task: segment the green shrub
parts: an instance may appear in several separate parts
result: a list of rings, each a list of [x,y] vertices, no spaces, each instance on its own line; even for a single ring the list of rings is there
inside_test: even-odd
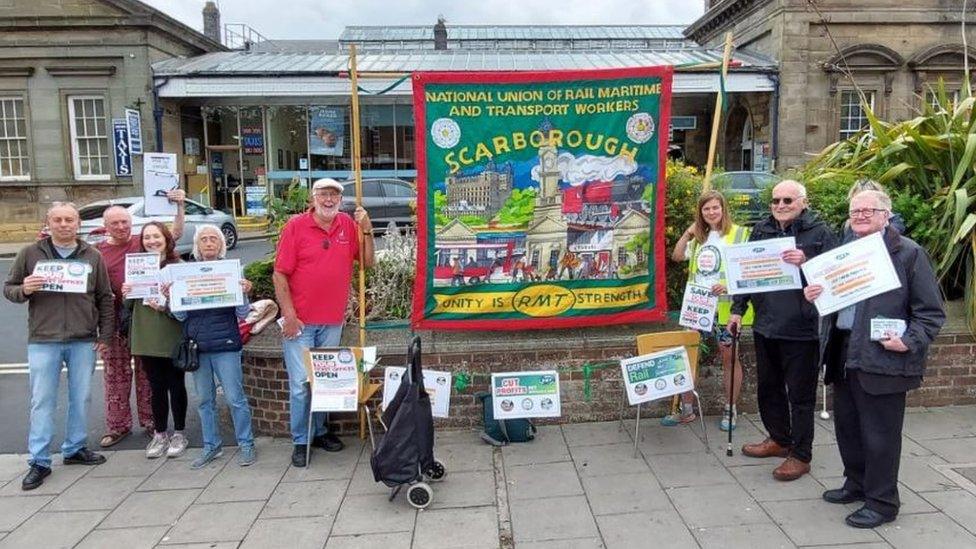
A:
[[[252,283],[253,287],[251,297],[251,302],[263,299],[275,299],[275,293],[272,278],[274,266],[274,258],[257,260],[249,264],[244,267],[244,276]]]

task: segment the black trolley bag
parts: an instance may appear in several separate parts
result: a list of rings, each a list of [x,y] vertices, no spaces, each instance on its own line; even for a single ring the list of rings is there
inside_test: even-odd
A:
[[[394,397],[382,415],[382,421],[388,430],[373,451],[370,461],[375,480],[393,488],[390,497],[391,502],[404,485],[408,485],[407,497],[410,504],[417,508],[426,508],[433,499],[433,492],[425,480],[441,480],[446,474],[445,466],[434,458],[434,430],[430,398],[424,387],[421,356],[421,339],[415,335],[410,345],[407,356],[408,364],[404,377]]]

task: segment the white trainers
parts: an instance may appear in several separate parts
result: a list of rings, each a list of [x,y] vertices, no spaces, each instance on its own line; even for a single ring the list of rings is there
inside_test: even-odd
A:
[[[149,443],[146,449],[146,457],[150,459],[160,458],[167,454],[169,444],[169,440],[166,433],[155,433],[152,439]]]
[[[167,452],[167,456],[171,458],[177,457],[183,454],[188,446],[188,442],[187,440],[181,431],[176,431],[170,438]]]

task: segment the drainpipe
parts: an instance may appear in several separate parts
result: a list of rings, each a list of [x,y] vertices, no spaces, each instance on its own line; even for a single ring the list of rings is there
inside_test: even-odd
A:
[[[771,108],[772,144],[771,145],[771,163],[772,171],[777,170],[778,156],[778,145],[779,133],[778,118],[780,103],[780,78],[778,73],[772,73],[767,75],[772,81],[774,85],[773,98]]]
[[[162,123],[164,111],[160,103],[158,92],[160,88],[168,83],[171,77],[167,75],[160,83],[156,83],[154,71],[150,70],[153,80],[153,88],[152,92],[153,106],[153,111],[155,126],[155,145],[156,152],[163,152]]]

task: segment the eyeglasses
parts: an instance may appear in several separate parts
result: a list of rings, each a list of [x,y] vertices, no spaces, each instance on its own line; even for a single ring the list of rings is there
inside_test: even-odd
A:
[[[771,205],[778,205],[781,203],[788,206],[792,204],[795,199],[791,197],[786,197],[778,198],[780,197],[775,197],[771,199]]]
[[[316,191],[312,194],[317,197],[336,198],[341,197],[342,193],[335,191],[331,191],[327,190],[325,191]]]
[[[328,238],[324,238],[322,242],[322,247],[324,250],[328,250],[330,246],[330,241]]]
[[[880,208],[866,208],[864,209],[857,209],[849,211],[849,216],[851,219],[860,218],[869,219],[873,217],[876,213],[883,212],[887,212],[888,210]]]

